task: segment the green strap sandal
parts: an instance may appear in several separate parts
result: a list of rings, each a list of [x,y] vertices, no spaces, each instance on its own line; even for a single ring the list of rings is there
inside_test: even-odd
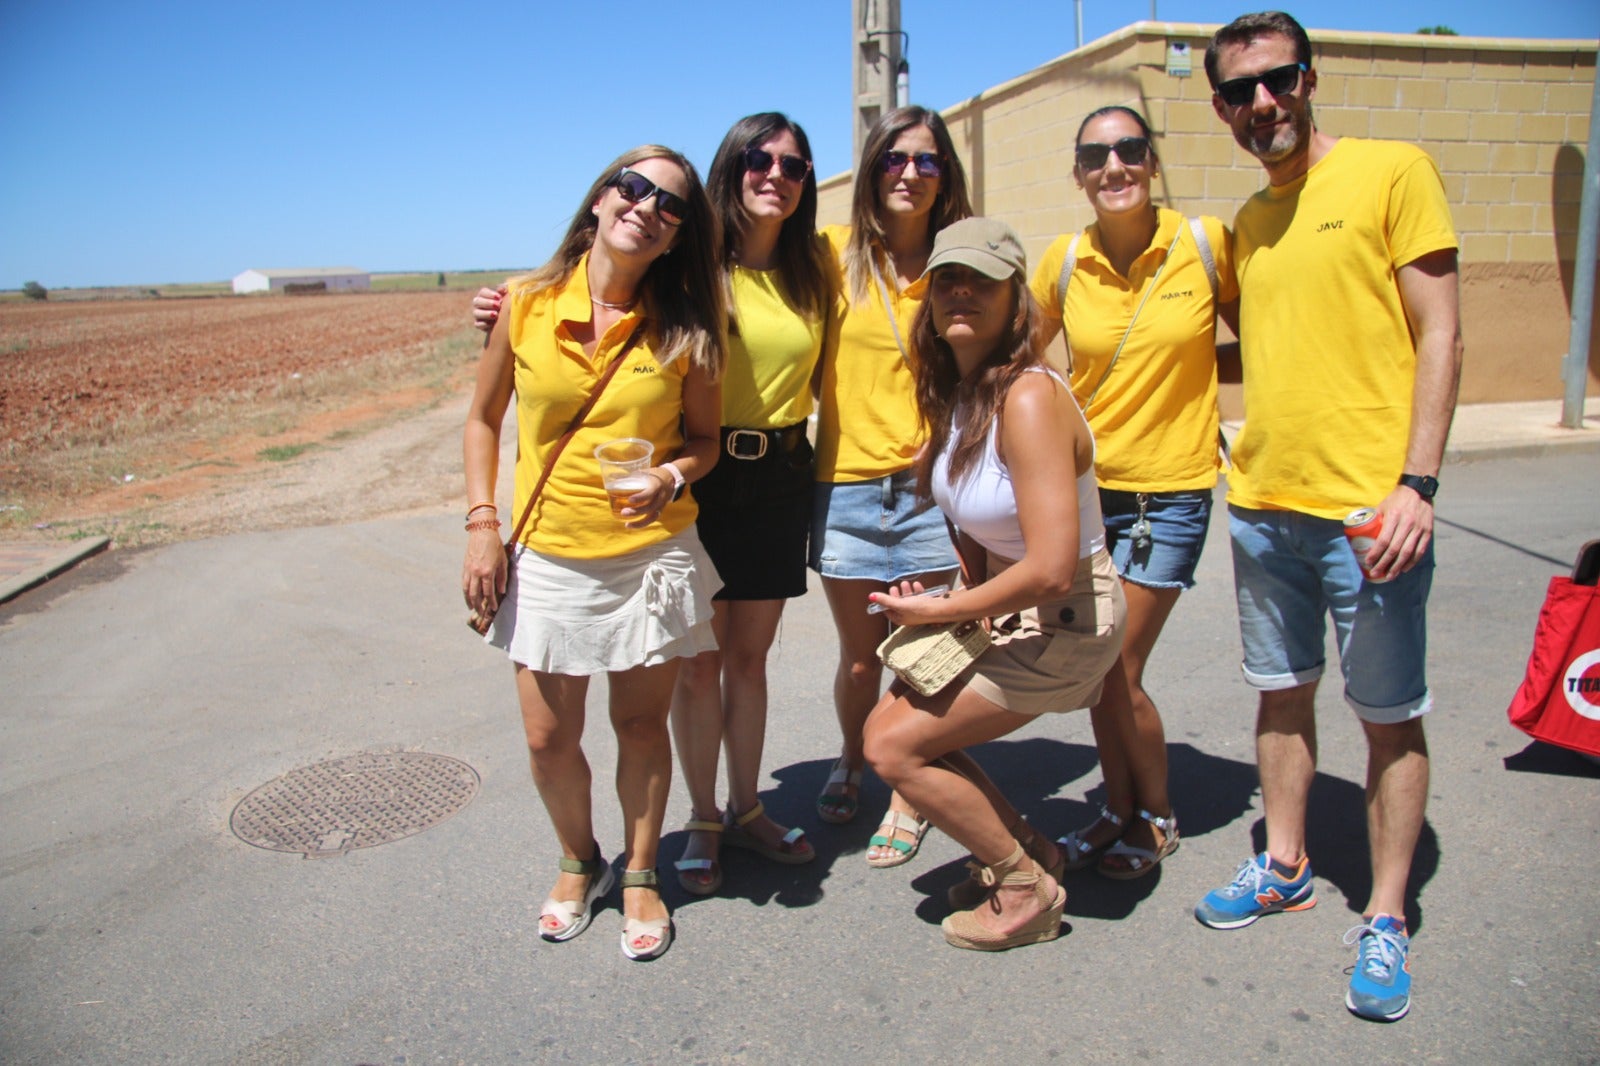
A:
[[[625,915],[621,941],[621,950],[624,956],[633,961],[649,961],[664,955],[673,941],[674,929],[671,917],[648,920],[634,919]],[[660,895],[659,878],[655,869],[640,870],[623,870],[620,879],[620,887],[624,890],[631,888],[648,888]]]
[[[594,903],[609,892],[614,882],[614,871],[602,857],[597,844],[594,844],[593,859],[579,860],[563,856],[559,861],[559,867],[562,872],[589,877],[589,884],[580,900],[558,900],[552,897],[547,899],[540,912],[540,936],[548,942],[562,942],[573,939],[586,930],[592,920]],[[546,924],[546,918],[553,920],[554,924]]]

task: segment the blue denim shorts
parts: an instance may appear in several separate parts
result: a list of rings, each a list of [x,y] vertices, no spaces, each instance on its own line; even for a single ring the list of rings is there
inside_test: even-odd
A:
[[[1099,492],[1106,533],[1107,548],[1119,575],[1125,580],[1149,588],[1193,588],[1196,569],[1205,542],[1212,506],[1212,493],[1208,490],[1144,493],[1101,488]],[[1138,497],[1145,497],[1145,517],[1150,529],[1150,539],[1140,547],[1129,533],[1139,514]]]
[[[1290,511],[1262,511],[1230,506],[1230,529],[1246,682],[1261,690],[1287,689],[1319,679],[1324,669],[1325,616],[1332,613],[1347,702],[1362,720],[1377,724],[1394,724],[1421,716],[1432,708],[1425,676],[1426,608],[1434,566],[1432,544],[1415,567],[1386,584],[1365,581],[1340,522]]]
[[[915,496],[915,474],[910,470],[867,481],[841,483],[817,482],[815,488],[808,564],[824,578],[859,579],[887,583],[920,574],[955,569],[957,562],[941,511],[930,501]]]

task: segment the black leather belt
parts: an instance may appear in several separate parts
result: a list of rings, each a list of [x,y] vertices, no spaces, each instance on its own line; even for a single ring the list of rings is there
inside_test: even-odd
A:
[[[722,427],[722,447],[726,454],[734,458],[744,460],[757,460],[766,456],[769,451],[786,454],[795,450],[805,438],[806,424],[803,420],[788,427],[772,430],[765,430]]]

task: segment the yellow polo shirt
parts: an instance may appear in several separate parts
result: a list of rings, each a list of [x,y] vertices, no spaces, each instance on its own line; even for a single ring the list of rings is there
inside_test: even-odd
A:
[[[1241,334],[1246,422],[1233,449],[1228,501],[1247,508],[1289,510],[1340,520],[1354,508],[1378,504],[1396,486],[1408,448],[1417,354],[1397,281],[1399,268],[1429,253],[1458,247],[1438,166],[1421,150],[1409,144],[1341,138],[1303,177],[1287,185],[1263,189],[1240,207],[1235,226],[1241,298]]]
[[[883,278],[895,313],[892,324],[879,285],[873,282],[864,301],[854,303],[842,264],[851,229],[838,224],[822,230],[833,252],[835,312],[830,318],[821,382],[816,452],[816,480],[823,482],[856,482],[875,479],[907,469],[923,439],[915,399],[913,375],[909,365],[911,327],[928,286],[920,279],[901,292],[892,277]],[[894,335],[896,325],[907,353],[904,357]]]
[[[620,437],[641,437],[655,444],[655,466],[680,454],[684,441],[679,425],[687,356],[659,365],[647,337],[633,348],[559,458],[521,541],[541,554],[580,559],[612,558],[667,539],[692,525],[698,511],[690,493],[665,508],[657,521],[642,529],[628,530],[611,512],[594,455],[596,445]],[[507,297],[509,335],[513,351],[518,434],[514,514],[520,516],[550,452],[618,350],[644,321],[636,311],[626,314],[601,337],[591,357],[569,333],[572,325],[593,319],[584,258],[564,285],[535,292],[513,290]]]
[[[803,421],[813,412],[811,378],[822,350],[826,323],[821,313],[809,317],[796,310],[785,298],[776,270],[757,271],[735,266],[731,272],[730,283],[734,314],[730,337],[730,355],[722,381],[722,425],[755,429],[777,429]]]
[[[1135,259],[1126,278],[1111,265],[1095,223],[1077,238],[1076,266],[1063,304],[1058,278],[1074,235],[1059,236],[1045,251],[1030,286],[1046,317],[1063,323],[1074,362],[1069,382],[1095,437],[1097,482],[1107,489],[1150,492],[1203,490],[1215,486],[1219,467],[1215,319],[1216,301],[1229,302],[1238,295],[1230,235],[1219,219],[1201,217],[1217,269],[1218,291],[1214,301],[1209,278],[1183,214],[1160,208],[1157,229],[1149,248]],[[1128,338],[1108,376],[1107,369],[1126,333]]]

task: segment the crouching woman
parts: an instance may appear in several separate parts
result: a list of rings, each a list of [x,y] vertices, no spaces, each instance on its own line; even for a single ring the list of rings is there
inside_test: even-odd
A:
[[[866,754],[875,771],[938,827],[973,852],[973,878],[949,893],[958,910],[942,923],[946,940],[953,946],[991,951],[1056,939],[1067,895],[1058,882],[1062,856],[1048,839],[1034,832],[964,749],[1011,734],[1044,712],[1064,712],[1091,705],[1120,650],[1125,606],[1117,576],[1105,549],[1091,434],[1066,384],[1044,362],[1037,307],[1027,288],[1025,258],[1015,233],[998,221],[972,217],[939,232],[926,271],[931,286],[914,326],[916,397],[929,442],[919,461],[919,485],[958,527],[962,559],[976,583],[943,597],[915,597],[921,586],[907,581],[875,596],[896,624],[911,625],[987,619],[995,642],[972,667],[936,695],[925,698],[897,682],[874,708],[866,727]]]

